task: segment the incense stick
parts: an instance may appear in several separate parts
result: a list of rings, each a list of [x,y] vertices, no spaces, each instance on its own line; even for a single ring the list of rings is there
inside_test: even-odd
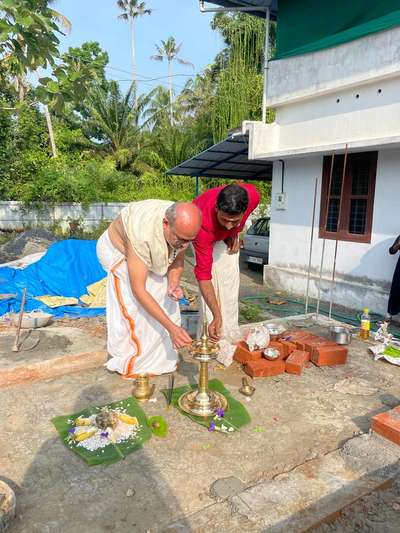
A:
[[[173,391],[174,387],[174,381],[175,377],[174,374],[173,374],[169,376],[169,387],[168,402],[168,408],[169,408],[172,402]]]

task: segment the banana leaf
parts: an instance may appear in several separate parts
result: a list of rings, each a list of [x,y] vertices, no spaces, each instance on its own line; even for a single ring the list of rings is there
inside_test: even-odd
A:
[[[209,388],[210,390],[222,393],[228,401],[228,409],[225,411],[223,419],[237,430],[251,422],[251,418],[248,412],[242,403],[234,398],[228,390],[224,386],[222,382],[216,379],[214,379],[209,381]],[[210,424],[214,421],[214,417],[205,418],[189,414],[183,411],[179,408],[178,401],[182,394],[197,387],[195,384],[191,384],[173,389],[171,404],[179,410],[183,414],[195,422],[208,428],[210,428]],[[163,389],[162,392],[168,400],[169,389]]]
[[[92,406],[85,409],[74,414],[66,416],[59,416],[52,419],[52,422],[65,446],[78,455],[90,466],[99,465],[101,464],[106,465],[116,462],[124,458],[131,453],[142,448],[144,443],[151,438],[152,433],[147,424],[145,413],[134,398],[129,398],[111,403],[105,406]],[[123,410],[128,414],[137,418],[139,423],[139,429],[135,436],[123,442],[115,444],[110,443],[103,448],[93,451],[88,450],[71,441],[69,430],[74,427],[74,420],[79,417],[87,417],[93,414],[98,414],[103,407],[110,409],[118,408]]]

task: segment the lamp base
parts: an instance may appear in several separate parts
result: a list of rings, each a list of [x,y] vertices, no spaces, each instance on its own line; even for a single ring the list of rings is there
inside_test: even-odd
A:
[[[226,411],[228,407],[227,399],[221,393],[213,391],[201,392],[197,389],[185,393],[179,398],[178,403],[180,409],[189,414],[202,417],[207,417],[215,415],[217,409],[222,409]]]

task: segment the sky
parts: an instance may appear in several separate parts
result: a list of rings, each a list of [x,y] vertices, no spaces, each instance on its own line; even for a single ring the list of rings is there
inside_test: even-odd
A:
[[[138,79],[144,79],[138,84],[139,92],[145,92],[159,84],[167,84],[166,78],[160,80],[148,81],[151,79],[167,75],[167,65],[150,59],[156,52],[155,46],[172,35],[182,45],[180,57],[194,64],[194,68],[175,63],[172,74],[184,74],[180,76],[174,76],[174,91],[179,92],[189,78],[211,63],[216,55],[223,47],[223,42],[218,32],[211,30],[210,23],[212,15],[200,13],[198,0],[146,0],[146,7],[153,10],[151,15],[140,17],[136,25],[136,54]],[[122,88],[127,90],[131,77],[130,43],[129,24],[117,18],[120,13],[115,0],[58,0],[52,7],[67,17],[72,25],[71,33],[60,38],[60,50],[65,51],[70,46],[78,46],[86,41],[97,41],[103,50],[109,53],[109,67],[106,71],[108,78],[119,80]]]

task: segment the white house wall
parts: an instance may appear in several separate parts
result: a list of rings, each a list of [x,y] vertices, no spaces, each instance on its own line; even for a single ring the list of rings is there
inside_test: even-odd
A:
[[[284,157],[291,157],[313,153],[330,153],[343,150],[346,144],[351,151],[358,151],[361,146],[372,149],[385,145],[400,146],[400,77],[378,81],[350,89],[337,90],[330,94],[300,101],[277,108],[275,122],[271,124],[264,124],[260,122],[252,122],[248,124],[249,136],[249,154],[252,159],[274,159]]]
[[[338,46],[307,54],[269,62],[267,105],[271,107],[279,107],[284,104],[342,89],[359,86],[366,82],[387,78],[393,75],[397,75],[400,70],[400,55],[399,51],[400,35],[400,26],[370,35]]]
[[[362,148],[375,149],[382,147],[400,147],[400,27],[377,33],[341,45],[316,52],[270,62],[268,71],[267,106],[276,110],[275,123],[249,122],[245,126],[249,134],[249,157],[256,160],[265,159],[269,160],[344,151],[346,143],[350,151],[358,151]]]
[[[318,178],[318,186],[311,271],[310,295],[316,298],[323,240],[318,237],[319,229],[320,195],[323,156],[310,157],[287,160],[285,166],[284,191],[287,195],[287,210],[277,210],[275,199],[276,193],[281,192],[281,164],[275,161],[273,173],[269,265],[265,267],[264,280],[268,285],[300,295],[305,294],[310,245],[312,213],[315,179]],[[372,237],[370,244],[347,242],[339,242],[338,249],[336,271],[337,282],[334,293],[334,302],[353,308],[361,308],[366,305],[377,312],[385,313],[388,293],[397,258],[389,255],[388,250],[394,239],[400,232],[399,212],[400,204],[400,150],[381,150],[378,156]],[[335,241],[326,240],[321,299],[329,300]]]

